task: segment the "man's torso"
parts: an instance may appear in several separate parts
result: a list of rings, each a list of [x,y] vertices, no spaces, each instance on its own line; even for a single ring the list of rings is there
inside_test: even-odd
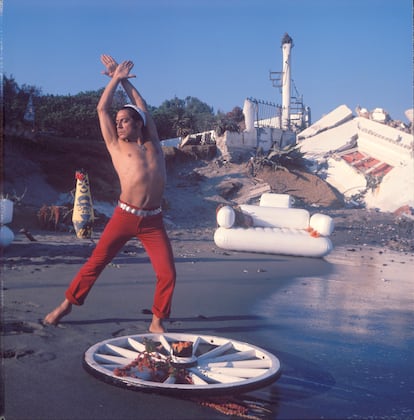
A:
[[[119,177],[121,186],[121,200],[136,207],[149,209],[159,207],[161,204],[164,191],[166,176],[165,159],[159,142],[146,141],[142,146],[135,142],[126,143],[118,140],[118,144],[109,150],[111,155],[114,167]]]

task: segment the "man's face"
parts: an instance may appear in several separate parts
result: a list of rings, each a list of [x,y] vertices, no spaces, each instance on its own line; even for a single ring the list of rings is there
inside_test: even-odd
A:
[[[122,109],[118,112],[115,120],[117,132],[119,139],[124,140],[136,141],[139,133],[139,123],[132,118],[127,110]]]

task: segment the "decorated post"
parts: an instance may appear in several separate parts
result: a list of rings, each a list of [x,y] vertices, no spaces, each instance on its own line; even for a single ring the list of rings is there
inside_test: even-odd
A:
[[[72,221],[76,234],[79,239],[87,239],[91,237],[94,218],[94,213],[90,189],[88,174],[82,169],[76,171],[76,187]]]

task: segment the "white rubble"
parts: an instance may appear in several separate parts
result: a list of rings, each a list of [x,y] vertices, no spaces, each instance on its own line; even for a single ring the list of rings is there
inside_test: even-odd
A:
[[[313,170],[351,201],[356,197],[367,207],[392,212],[404,206],[414,207],[414,142],[413,133],[400,130],[386,123],[390,119],[382,109],[376,108],[371,114],[359,108],[358,116],[354,117],[350,109],[345,105],[341,105],[312,125],[298,134],[299,144],[306,157],[314,163]],[[362,156],[357,165],[348,162],[341,157],[348,153],[354,153]],[[387,167],[375,178],[369,175],[373,169]],[[364,163],[374,159],[378,161],[372,169],[368,166],[364,167]]]

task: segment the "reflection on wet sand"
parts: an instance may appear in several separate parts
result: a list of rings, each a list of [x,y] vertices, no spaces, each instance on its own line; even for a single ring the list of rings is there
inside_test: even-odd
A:
[[[385,252],[375,249],[363,249],[338,248],[325,259],[335,267],[329,275],[318,277],[301,277],[292,282],[284,293],[276,292],[260,304],[259,313],[271,318],[283,313],[284,322],[289,324],[289,313],[292,317],[292,322],[295,323],[299,312],[304,325],[315,330],[331,330],[356,336],[361,335],[371,336],[377,340],[405,341],[405,334],[412,329],[414,301],[414,284],[410,274],[414,272],[414,256],[389,251]]]

